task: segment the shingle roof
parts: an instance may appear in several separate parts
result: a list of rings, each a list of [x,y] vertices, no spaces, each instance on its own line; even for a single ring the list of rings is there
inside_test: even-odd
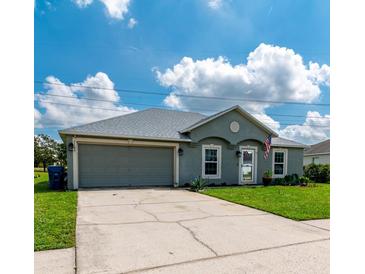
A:
[[[198,113],[177,111],[162,109],[151,108],[133,113],[91,123],[66,129],[60,131],[59,134],[74,134],[98,136],[121,137],[135,137],[155,139],[178,140],[190,140],[187,136],[179,133],[179,131],[189,126],[206,117],[205,115]]]
[[[284,147],[294,147],[303,148],[308,147],[305,145],[300,143],[287,139],[279,137],[273,137],[272,140],[272,146],[277,147],[281,146]]]
[[[317,154],[330,153],[330,139],[329,139],[322,142],[312,145],[308,148],[304,150],[304,155],[312,155]]]
[[[97,136],[123,138],[134,138],[179,141],[190,141],[189,137],[185,134],[180,133],[184,130],[211,117],[217,115],[208,116],[198,113],[152,108],[125,115],[115,117],[65,129],[59,131],[60,135],[78,135]],[[279,137],[272,137],[272,146],[293,147],[306,147],[305,145],[286,139]]]

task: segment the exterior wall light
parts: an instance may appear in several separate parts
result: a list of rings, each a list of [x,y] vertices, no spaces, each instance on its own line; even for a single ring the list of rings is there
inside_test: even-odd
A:
[[[242,154],[241,151],[237,150],[239,151],[236,151],[236,155],[239,159],[240,158]]]
[[[74,144],[73,143],[69,143],[68,145],[68,149],[69,151],[73,151],[74,149]]]
[[[178,154],[179,156],[183,156],[184,151],[182,150],[184,149],[180,148],[178,150]]]

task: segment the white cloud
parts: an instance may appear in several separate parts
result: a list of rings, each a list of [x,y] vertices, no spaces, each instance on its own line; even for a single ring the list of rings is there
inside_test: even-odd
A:
[[[73,0],[74,3],[80,8],[84,8],[90,5],[91,3],[92,5],[93,0]]]
[[[34,127],[36,128],[40,128],[41,126],[40,122],[41,116],[41,114],[35,107],[34,112]]]
[[[220,0],[208,0],[208,6],[212,9],[218,9],[222,6],[222,2],[224,1]]]
[[[106,7],[108,15],[112,18],[122,20],[124,19],[124,15],[128,12],[128,7],[130,3],[130,0],[100,0]]]
[[[131,0],[98,0],[101,2],[105,5],[107,15],[112,18],[115,19],[119,20],[123,20],[126,13],[128,13],[129,3],[130,5]],[[76,5],[80,8],[84,8],[88,6],[93,3],[93,0],[73,0]]]
[[[163,101],[165,105],[175,108],[180,109],[185,109],[180,100],[180,98],[179,98],[173,94],[168,95]]]
[[[95,76],[88,76],[83,82],[73,84],[69,86],[64,85],[59,79],[53,76],[48,76],[44,85],[46,91],[42,92],[54,96],[49,96],[40,94],[36,94],[37,101],[39,107],[35,109],[34,117],[35,121],[35,127],[68,127],[86,123],[106,118],[129,113],[135,111],[134,109],[124,106],[120,104],[120,98],[118,94],[114,89],[114,83],[109,79],[108,75],[102,72],[98,72]],[[100,101],[81,99],[86,97],[97,99]]]
[[[254,113],[253,116],[268,126],[268,127],[277,132],[280,128],[280,124],[279,122],[274,120],[273,118],[269,116],[264,113],[258,114],[260,113]]]
[[[132,29],[137,25],[138,21],[134,18],[130,18],[128,22],[128,28]]]
[[[310,62],[309,64],[309,68],[310,72],[309,71],[309,76],[312,80],[312,81],[317,83],[318,84],[323,84],[329,86],[330,84],[330,68],[329,66],[325,64],[321,66],[320,67],[318,63],[314,63]]]
[[[76,92],[81,91],[85,95],[83,96],[102,100],[106,100],[114,102],[118,102],[120,98],[118,94],[114,89],[114,83],[109,79],[108,75],[102,72],[98,72],[95,76],[88,76],[83,82],[74,84],[71,87],[72,92]]]
[[[292,125],[288,126],[282,130],[279,131],[279,133],[282,137],[298,141],[307,144],[312,144],[328,139],[330,136],[330,115],[322,115],[318,112],[314,111],[308,111],[305,122],[301,125]]]
[[[220,110],[238,104],[265,122],[276,131],[281,125],[265,114],[266,109],[277,105],[270,102],[266,103],[238,100],[205,100],[194,98],[175,96],[178,94],[198,96],[244,98],[253,100],[282,101],[315,102],[321,94],[320,85],[329,85],[329,66],[310,62],[307,66],[303,61],[302,57],[291,49],[261,43],[247,58],[247,63],[233,65],[224,57],[195,60],[189,57],[185,57],[177,64],[163,72],[155,68],[156,78],[162,86],[171,88],[172,92],[164,99],[165,105],[178,109],[188,110],[195,109],[205,109]]]

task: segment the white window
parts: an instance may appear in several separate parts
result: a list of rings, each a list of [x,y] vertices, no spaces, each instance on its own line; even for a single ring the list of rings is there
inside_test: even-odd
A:
[[[287,153],[288,155],[287,149],[273,149],[273,168],[272,166],[273,173],[273,177],[275,178],[284,177],[286,174],[287,176]]]
[[[220,179],[221,177],[221,146],[215,145],[203,145],[202,148],[202,178],[211,179]]]

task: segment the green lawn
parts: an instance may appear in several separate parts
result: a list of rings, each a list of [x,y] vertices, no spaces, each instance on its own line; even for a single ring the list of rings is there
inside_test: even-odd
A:
[[[75,230],[76,220],[77,198],[77,192],[73,191],[56,191],[48,189],[48,174],[46,173],[38,171],[34,173],[41,176],[34,179],[34,251],[63,248],[66,248],[75,246]]]
[[[230,187],[208,188],[201,193],[211,196],[244,205],[259,209],[295,220],[305,220],[330,218],[330,184],[318,184],[314,187],[287,186],[249,187]]]

